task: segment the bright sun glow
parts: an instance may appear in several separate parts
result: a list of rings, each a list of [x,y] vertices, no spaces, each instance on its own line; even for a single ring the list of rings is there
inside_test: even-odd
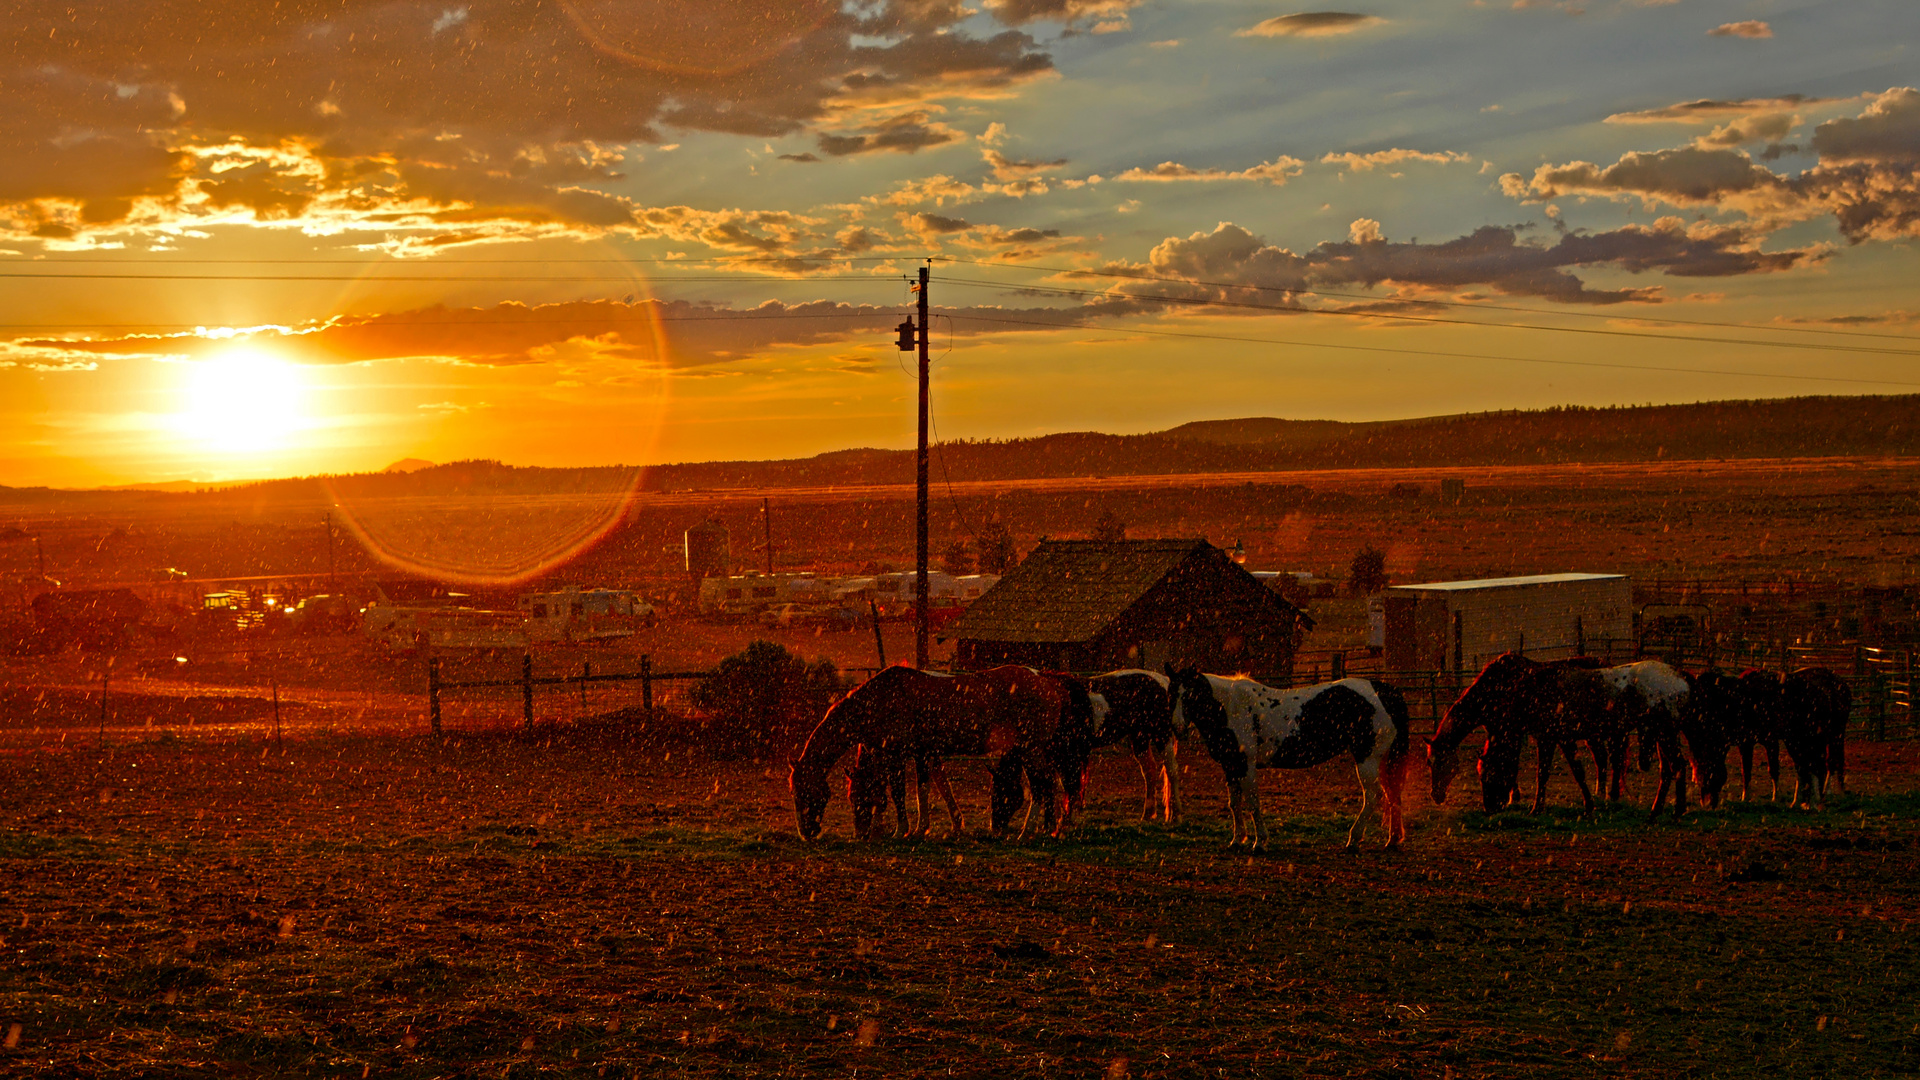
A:
[[[181,433],[215,450],[228,453],[257,452],[285,448],[304,421],[308,386],[299,366],[260,351],[241,349],[189,365],[182,390],[183,400],[177,419]]]

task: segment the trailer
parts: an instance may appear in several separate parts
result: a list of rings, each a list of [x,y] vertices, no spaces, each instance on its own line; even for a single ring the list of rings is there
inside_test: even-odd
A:
[[[1631,582],[1624,574],[1562,573],[1443,582],[1391,587],[1369,599],[1370,646],[1381,649],[1388,670],[1453,670],[1469,675],[1500,654],[1514,650],[1541,660],[1600,654],[1631,645],[1633,634]]]

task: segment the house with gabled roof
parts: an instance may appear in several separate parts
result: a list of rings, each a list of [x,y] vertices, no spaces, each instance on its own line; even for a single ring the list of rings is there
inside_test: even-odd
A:
[[[979,599],[941,637],[955,641],[955,668],[975,670],[1006,663],[1090,673],[1129,667],[1159,668],[1163,663],[1194,664],[1209,672],[1290,677],[1294,653],[1312,620],[1203,538],[1155,540],[1046,540]]]

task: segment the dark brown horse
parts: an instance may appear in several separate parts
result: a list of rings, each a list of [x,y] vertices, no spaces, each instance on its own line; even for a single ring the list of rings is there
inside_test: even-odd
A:
[[[1782,676],[1756,671],[1744,673],[1741,681],[1749,690],[1752,710],[1784,746],[1797,771],[1793,804],[1821,808],[1830,778],[1836,790],[1844,792],[1844,738],[1853,700],[1849,688],[1832,670],[1823,667],[1807,667]]]
[[[1586,811],[1594,810],[1595,799],[1575,750],[1583,740],[1618,763],[1623,760],[1627,736],[1638,733],[1644,760],[1656,749],[1661,762],[1661,784],[1652,807],[1656,815],[1672,790],[1676,816],[1686,808],[1686,781],[1680,770],[1679,724],[1688,689],[1685,679],[1666,665],[1652,661],[1607,668],[1537,662],[1514,652],[1493,659],[1448,711],[1428,745],[1434,802],[1443,804],[1459,765],[1459,747],[1472,731],[1485,727],[1488,741],[1480,762],[1483,805],[1490,814],[1506,806],[1515,791],[1521,756],[1529,735],[1539,744],[1534,814],[1542,810],[1553,754],[1564,754],[1581,790]]]
[[[945,788],[941,761],[953,755],[1017,754],[1021,765],[1035,781],[1036,796],[1052,795],[1054,782],[1061,784],[1064,806],[1047,797],[1045,819],[1047,830],[1058,836],[1077,807],[1092,742],[1092,709],[1083,685],[1021,667],[999,667],[976,673],[940,674],[898,666],[880,672],[835,704],[816,727],[790,773],[798,830],[807,839],[818,837],[829,792],[827,773],[856,744],[890,785],[896,770],[903,776],[905,761],[925,762],[933,782]],[[949,789],[947,796],[956,832],[964,826]],[[920,791],[921,821],[927,820],[927,789]],[[856,791],[874,791],[872,781],[856,779]],[[995,820],[996,833],[1003,832],[1006,822]],[[905,833],[904,806],[900,822]]]

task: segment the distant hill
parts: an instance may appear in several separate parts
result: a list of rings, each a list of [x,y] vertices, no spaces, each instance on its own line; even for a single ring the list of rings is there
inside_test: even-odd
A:
[[[405,458],[386,466],[383,472],[390,473],[407,473],[434,467],[434,463],[423,459],[413,458]]]
[[[1470,466],[1793,457],[1920,456],[1920,395],[1868,397],[1819,397],[1612,408],[1564,407],[1358,423],[1252,418],[1189,423],[1164,432],[1128,436],[1075,432],[1012,440],[966,440],[937,446],[933,471],[938,482],[1340,468]],[[649,491],[905,483],[914,477],[914,452],[857,447],[801,459],[553,469],[478,460],[435,465],[402,460],[383,472],[190,487],[199,494],[170,491],[172,483],[119,492],[118,497],[243,499],[256,504],[326,502],[341,497],[546,494],[626,491],[638,478]],[[116,493],[0,488],[0,497],[14,505],[103,499]]]

